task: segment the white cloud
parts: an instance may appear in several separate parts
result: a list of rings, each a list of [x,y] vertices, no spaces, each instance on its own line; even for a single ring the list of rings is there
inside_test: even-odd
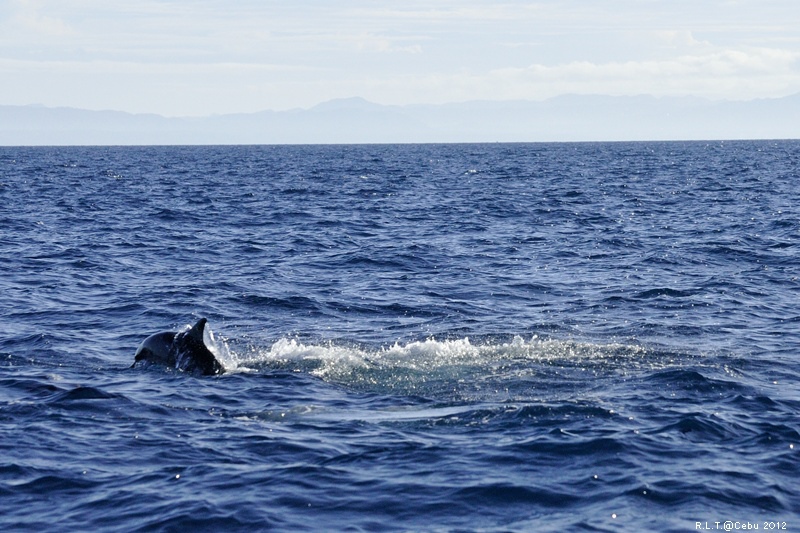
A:
[[[704,47],[709,47],[712,45],[707,41],[701,41],[695,38],[693,32],[686,30],[658,30],[652,33],[656,40],[660,42],[665,46],[674,49],[680,49]]]
[[[781,96],[800,89],[799,54],[791,51],[765,48],[754,48],[741,50],[724,50],[698,54],[681,55],[658,60],[600,62],[576,61],[551,66],[536,64],[523,68],[508,68],[492,70],[489,77],[499,86],[506,87],[508,98],[541,98],[563,93],[651,94],[656,95],[693,94],[722,99],[741,99],[762,96]]]
[[[9,7],[11,14],[5,27],[5,32],[19,33],[23,32],[32,33],[34,38],[49,37],[62,37],[75,35],[75,30],[62,19],[45,13],[45,8],[41,1],[31,0],[11,0]]]
[[[532,0],[408,0],[403,3],[365,0],[280,2],[275,0],[139,0],[9,0],[0,2],[0,72],[8,73],[0,86],[0,103],[40,103],[156,112],[173,115],[306,107],[334,97],[361,96],[382,103],[400,104],[479,99],[541,99],[565,93],[695,95],[731,99],[780,96],[800,91],[800,37],[800,13],[795,2],[660,0]]]

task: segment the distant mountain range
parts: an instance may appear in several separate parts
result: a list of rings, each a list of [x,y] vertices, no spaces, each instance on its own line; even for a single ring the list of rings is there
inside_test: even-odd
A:
[[[197,118],[169,118],[158,115],[35,106],[0,106],[0,145],[297,144],[338,143],[478,142],[770,139],[800,138],[800,93],[783,98],[742,101],[714,101],[691,97],[684,98],[641,96],[628,97],[574,95],[562,96],[543,101],[473,101],[453,104],[391,106],[372,103],[360,98],[332,100],[308,109],[219,115]]]

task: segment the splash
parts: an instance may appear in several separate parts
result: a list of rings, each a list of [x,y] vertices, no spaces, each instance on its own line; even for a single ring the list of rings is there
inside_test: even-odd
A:
[[[488,340],[474,342],[468,338],[441,340],[431,339],[375,348],[353,345],[341,345],[333,343],[309,344],[290,338],[282,338],[265,349],[253,348],[237,362],[241,368],[257,368],[261,370],[282,370],[308,373],[326,381],[368,391],[426,395],[447,393],[459,395],[470,390],[473,397],[476,391],[506,391],[537,382],[555,379],[554,374],[568,379],[573,375],[594,376],[602,374],[626,372],[647,360],[649,352],[643,346],[620,344],[596,344],[584,342],[542,339],[536,336],[527,339],[515,335],[508,343]]]
[[[238,368],[238,358],[231,352],[225,339],[216,337],[209,325],[206,325],[203,331],[203,342],[208,349],[221,364],[227,372],[234,371]]]

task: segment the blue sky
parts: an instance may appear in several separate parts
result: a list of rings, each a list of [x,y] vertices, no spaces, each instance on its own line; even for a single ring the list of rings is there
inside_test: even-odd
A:
[[[169,116],[189,116],[309,107],[329,99],[356,96],[384,104],[442,103],[472,100],[540,100],[566,93],[624,95],[691,96],[736,100],[782,96],[800,92],[800,10],[795,0],[678,0],[405,1],[134,0],[0,0],[0,104],[34,104],[157,113]]]

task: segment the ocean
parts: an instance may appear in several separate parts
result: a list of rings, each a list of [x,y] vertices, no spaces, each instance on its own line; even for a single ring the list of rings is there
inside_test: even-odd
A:
[[[2,147],[0,153],[0,527],[5,531],[800,531],[800,141],[715,142],[137,147]],[[141,340],[158,331],[180,331],[206,316],[224,375],[202,376],[158,365],[131,367]]]

